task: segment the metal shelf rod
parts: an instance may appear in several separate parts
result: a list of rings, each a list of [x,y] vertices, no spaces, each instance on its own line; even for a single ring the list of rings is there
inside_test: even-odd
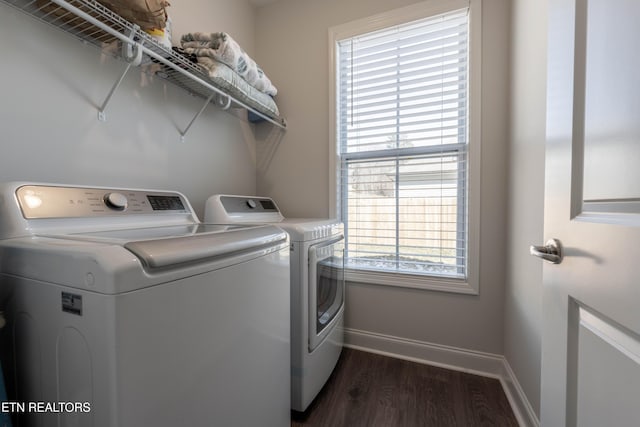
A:
[[[112,87],[98,113],[98,119],[101,121],[106,121],[106,115],[105,110],[111,98],[122,82],[132,65],[136,66],[140,65],[142,57],[142,51],[140,43],[125,43],[122,48],[122,56],[127,63],[127,65],[120,77]],[[135,26],[132,30],[131,39],[137,29]]]
[[[129,70],[132,64],[128,63],[125,69],[118,80],[115,83],[108,94],[98,112],[98,120],[105,122],[106,120],[106,113],[105,111],[107,106],[110,101],[112,96],[122,82],[125,76]]]
[[[207,98],[203,106],[193,118],[187,126],[184,131],[180,132],[181,136],[181,142],[185,142],[185,137],[187,133],[193,124],[199,117],[204,111],[213,98],[216,94],[215,92],[214,92]]]

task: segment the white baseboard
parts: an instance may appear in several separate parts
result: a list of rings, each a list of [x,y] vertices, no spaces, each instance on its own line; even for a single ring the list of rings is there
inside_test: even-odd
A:
[[[521,426],[526,427],[539,427],[540,423],[536,414],[509,364],[507,360],[503,357],[504,362],[503,365],[504,370],[500,380],[506,395],[517,418]]]
[[[345,347],[356,349],[402,359],[498,379],[500,381],[517,419],[521,427],[539,427],[539,422],[529,402],[512,370],[504,356],[402,338],[353,329],[345,328]]]

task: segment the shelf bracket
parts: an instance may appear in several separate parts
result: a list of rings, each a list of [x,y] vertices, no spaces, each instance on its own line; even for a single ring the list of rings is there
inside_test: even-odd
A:
[[[127,63],[126,67],[111,89],[98,112],[98,120],[105,122],[106,120],[106,108],[115,92],[119,87],[131,66],[139,66],[142,61],[142,52],[143,50],[140,43],[132,41],[134,36],[139,27],[135,24],[129,36],[129,41],[123,42],[122,49],[122,57]]]
[[[185,143],[185,137],[187,133],[190,129],[193,124],[200,116],[204,111],[216,94],[217,93],[212,93],[206,100],[203,106],[202,107],[188,124],[184,131],[180,132],[181,138],[181,142]]]
[[[135,66],[139,66],[142,61],[142,47],[140,43],[136,42],[134,38],[140,28],[137,24],[133,26],[129,35],[129,41],[123,42],[122,49],[122,56],[125,61],[130,64]]]
[[[230,106],[232,101],[230,96],[217,93],[215,96],[215,104],[220,108],[223,110],[227,110]]]

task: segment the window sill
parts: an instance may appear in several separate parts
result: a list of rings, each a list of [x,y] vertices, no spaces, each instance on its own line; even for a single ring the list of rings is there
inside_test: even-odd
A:
[[[442,277],[426,276],[387,272],[382,272],[367,270],[349,269],[345,269],[345,281],[352,282],[406,288],[418,289],[470,295],[478,295],[479,293],[477,286],[474,287],[469,280],[457,279],[450,279]]]

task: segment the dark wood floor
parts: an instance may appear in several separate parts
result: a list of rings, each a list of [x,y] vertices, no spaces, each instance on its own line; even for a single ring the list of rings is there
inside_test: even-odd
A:
[[[334,372],[325,386],[305,413],[292,412],[292,426],[356,427],[361,426],[372,427],[457,426],[461,427],[492,426],[506,427],[518,425],[499,381],[493,379],[345,348]]]

